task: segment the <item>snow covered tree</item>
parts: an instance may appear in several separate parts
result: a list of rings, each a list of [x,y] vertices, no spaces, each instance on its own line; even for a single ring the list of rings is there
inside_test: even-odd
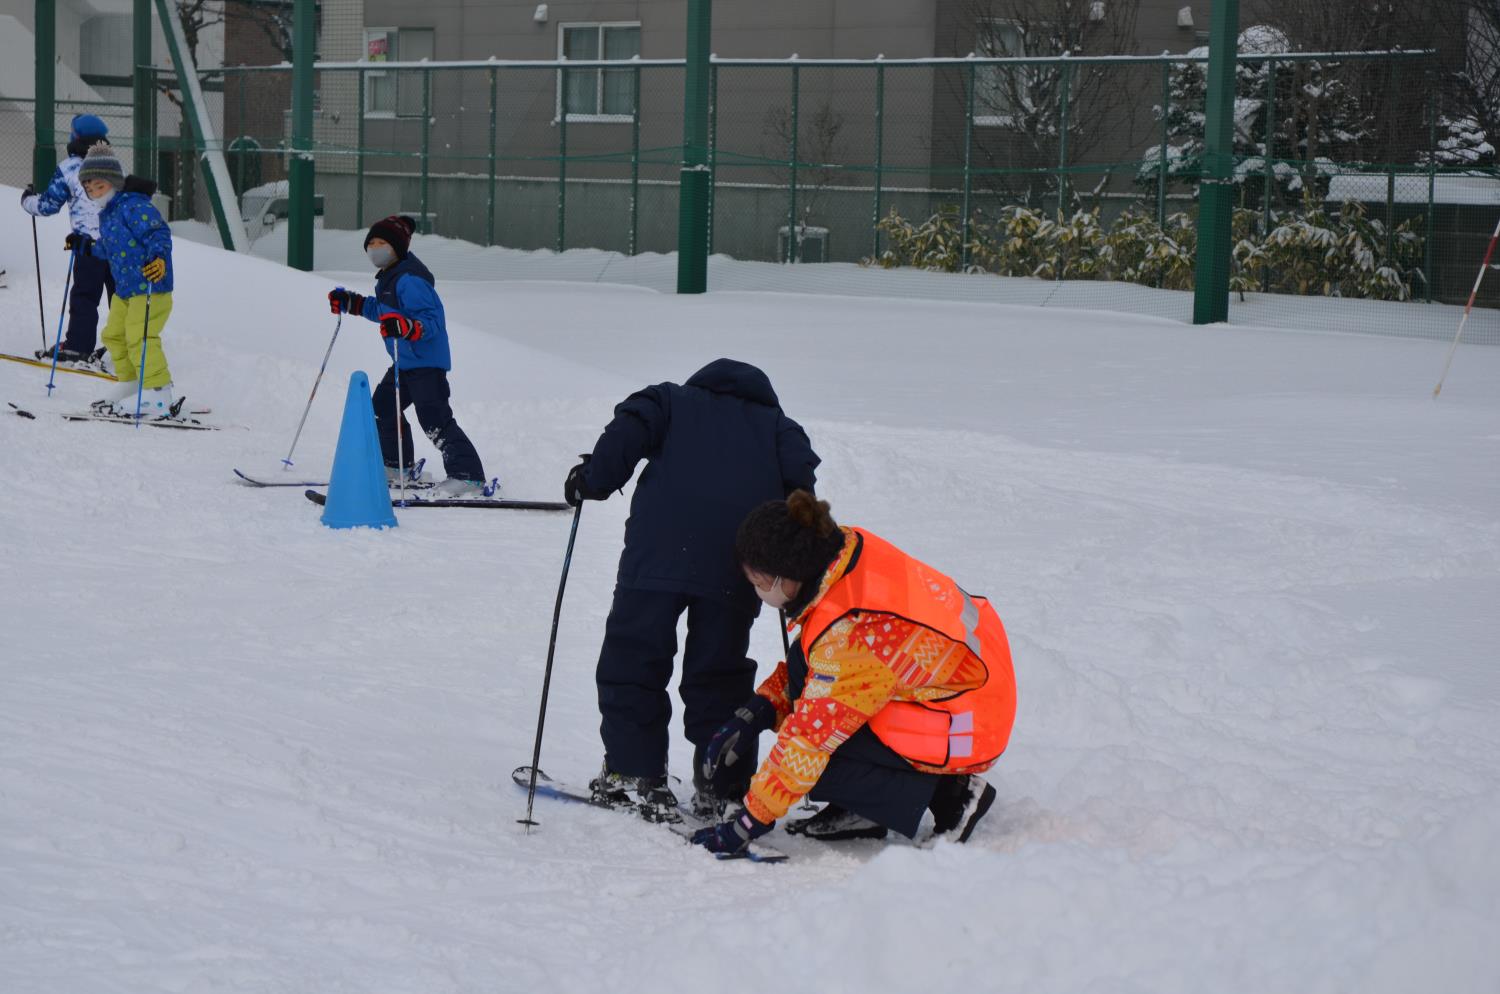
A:
[[[1263,202],[1265,184],[1256,181],[1265,175],[1268,157],[1279,199],[1314,195],[1334,169],[1334,163],[1353,161],[1368,131],[1369,117],[1343,77],[1340,63],[1319,61],[1276,61],[1273,57],[1294,51],[1288,37],[1277,28],[1259,24],[1243,30],[1238,40],[1240,55],[1265,57],[1240,60],[1237,66],[1234,126],[1235,181],[1241,187],[1241,205],[1253,207]],[[1169,76],[1169,105],[1155,108],[1157,119],[1164,122],[1167,138],[1165,159],[1168,180],[1196,185],[1205,149],[1207,62],[1177,62]],[[1160,145],[1146,151],[1136,178],[1143,186],[1155,185],[1162,158]],[[1196,57],[1207,57],[1207,47],[1188,53]]]
[[[1435,148],[1430,154],[1425,152],[1419,156],[1418,164],[1425,165],[1435,164],[1440,167],[1478,168],[1494,168],[1497,164],[1496,148],[1489,142],[1486,130],[1472,117],[1462,117],[1455,119],[1440,117],[1438,121],[1439,136]]]

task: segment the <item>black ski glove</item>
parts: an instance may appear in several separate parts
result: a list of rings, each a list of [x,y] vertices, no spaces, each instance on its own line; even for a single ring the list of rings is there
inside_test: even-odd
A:
[[[94,243],[94,239],[89,235],[77,232],[72,232],[65,239],[65,249],[82,254],[89,254]]]
[[[735,855],[746,849],[753,840],[771,831],[775,823],[761,823],[742,808],[731,817],[720,824],[702,828],[693,834],[691,841],[716,854]]]
[[[756,743],[759,733],[775,726],[776,710],[772,702],[756,693],[713,736],[705,749],[700,771],[703,780],[717,787],[729,783],[742,783],[748,780],[748,772],[736,768],[742,759],[757,755]]]
[[[332,314],[347,313],[356,316],[362,316],[366,298],[361,294],[339,287],[329,293],[328,297]]]
[[[565,480],[564,489],[565,500],[569,506],[578,507],[585,500],[603,500],[608,498],[610,491],[597,489],[588,484],[586,477],[586,470],[592,455],[581,455],[581,461],[570,470]]]

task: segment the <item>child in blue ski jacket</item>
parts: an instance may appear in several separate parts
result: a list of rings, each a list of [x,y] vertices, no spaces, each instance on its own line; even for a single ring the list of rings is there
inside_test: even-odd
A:
[[[172,378],[161,343],[161,332],[173,308],[172,238],[167,224],[149,198],[155,184],[132,177],[128,184],[120,161],[109,144],[101,141],[90,148],[77,175],[85,191],[100,209],[98,239],[74,232],[64,242],[69,249],[107,261],[113,275],[115,293],[101,337],[110,354],[119,383],[114,393],[94,405],[101,412],[135,416],[148,417],[171,417],[174,407]]]
[[[480,496],[487,479],[478,453],[454,417],[449,402],[448,374],[452,364],[442,302],[435,290],[435,276],[409,249],[416,223],[409,217],[393,215],[373,224],[363,245],[377,272],[375,292],[369,297],[338,287],[327,295],[333,312],[364,317],[379,325],[386,349],[394,362],[371,395],[387,476],[394,479],[400,466],[412,466],[413,443],[404,410],[412,404],[421,427],[442,456],[446,477],[432,493],[448,497]],[[396,372],[399,368],[400,398],[396,399]],[[398,453],[397,417],[401,427]]]
[[[53,216],[68,207],[73,232],[98,240],[100,208],[84,191],[79,175],[89,146],[107,137],[108,127],[98,116],[85,114],[73,117],[67,149],[68,155],[57,167],[48,186],[39,194],[29,184],[21,197],[21,207],[32,216]],[[79,253],[73,261],[72,284],[68,300],[69,321],[57,358],[60,363],[98,364],[92,357],[96,346],[101,292],[108,298],[113,296],[115,285],[108,263],[90,254]],[[58,342],[34,353],[38,359],[50,360]]]

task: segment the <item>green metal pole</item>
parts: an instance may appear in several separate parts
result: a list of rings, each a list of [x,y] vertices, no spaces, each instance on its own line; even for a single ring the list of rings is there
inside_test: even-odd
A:
[[[789,148],[790,172],[788,215],[788,228],[785,263],[794,263],[798,261],[797,240],[797,221],[796,217],[797,201],[800,115],[800,67],[794,64],[792,68],[791,125]]]
[[[710,51],[712,0],[688,0],[684,106],[683,147],[680,180],[677,289],[679,294],[705,292],[708,252],[708,213],[710,178],[708,163],[709,89],[711,84]]]
[[[972,178],[972,154],[974,119],[976,69],[972,62],[966,66],[965,102],[966,106],[964,127],[963,178],[963,188],[961,214],[961,262],[962,268],[967,269],[970,261]]]
[[[639,193],[640,138],[640,92],[641,72],[639,66],[634,66],[633,73],[632,142],[630,212],[629,255],[634,256],[638,249]]]
[[[1276,127],[1276,61],[1272,58],[1268,63],[1266,109],[1266,123],[1265,146],[1263,153],[1264,171],[1263,235],[1270,232],[1272,225],[1272,205],[1274,197],[1274,142]]]
[[[1069,207],[1070,184],[1067,171],[1068,159],[1068,133],[1070,117],[1071,79],[1071,64],[1064,64],[1061,81],[1061,92],[1059,112],[1059,138],[1058,187],[1059,191],[1058,214],[1059,219],[1063,218]]]
[[[497,175],[496,152],[497,135],[498,71],[492,67],[489,71],[488,167],[488,183],[486,245],[495,245],[495,226]]]
[[[57,165],[55,122],[55,69],[57,60],[56,41],[56,0],[36,0],[34,11],[35,15],[34,51],[35,59],[34,83],[35,89],[34,118],[33,182],[36,189],[45,190]]]
[[[565,250],[567,152],[567,130],[568,112],[566,103],[568,91],[567,87],[568,69],[564,66],[560,71],[560,84],[563,97],[563,104],[558,125],[557,226],[555,241],[555,249],[559,254]]]
[[[1228,293],[1232,228],[1234,151],[1233,142],[1236,57],[1239,16],[1239,0],[1216,0],[1211,9],[1210,47],[1206,109],[1204,174],[1200,190],[1200,209],[1194,295],[1194,324],[1205,324],[1228,320]]]
[[[357,132],[356,167],[356,229],[363,228],[366,131],[365,119],[366,115],[366,88],[367,84],[366,71],[361,69],[357,71],[358,81]]]
[[[1429,120],[1428,189],[1425,231],[1425,248],[1424,259],[1426,291],[1426,301],[1432,304],[1434,297],[1433,249],[1434,243],[1436,159],[1437,139],[1437,88],[1429,70],[1428,77],[1429,107]]]
[[[716,211],[717,160],[717,146],[718,124],[717,103],[719,76],[719,67],[713,63],[710,67],[710,77],[708,149],[708,172],[706,222],[707,220],[707,253],[713,255],[716,233],[715,215]]]
[[[885,83],[885,65],[876,64],[875,128],[874,147],[875,154],[873,186],[872,232],[872,258],[878,259],[880,255],[881,232],[879,227],[882,209],[883,154],[884,99]]]
[[[235,75],[237,95],[237,130],[240,137],[244,137],[246,112],[245,103],[246,75],[242,72]],[[237,178],[236,197],[242,195],[245,189],[245,173],[248,148],[245,143],[240,142],[240,153],[237,157]]]
[[[312,153],[315,22],[315,0],[295,0],[293,14],[292,154],[288,171],[289,185],[289,203],[287,261],[289,267],[304,271],[312,271],[314,263],[313,233],[314,167]]]
[[[1167,152],[1169,138],[1170,90],[1170,75],[1171,63],[1162,61],[1162,127],[1158,158],[1157,209],[1157,223],[1159,228],[1164,228],[1165,223],[1166,184],[1168,163]]]
[[[421,158],[420,191],[421,231],[425,233],[432,233],[429,217],[429,188],[431,109],[431,70],[425,68],[422,72],[423,98],[423,115],[421,133]]]
[[[134,147],[134,173],[141,176],[156,176],[157,170],[152,155],[152,108],[155,102],[154,77],[149,67],[152,61],[151,0],[132,0],[132,87]]]

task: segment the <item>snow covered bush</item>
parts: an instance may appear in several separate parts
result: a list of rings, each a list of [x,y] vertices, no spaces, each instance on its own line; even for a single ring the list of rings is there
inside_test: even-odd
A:
[[[1197,246],[1197,219],[1194,213],[1176,212],[1159,224],[1147,210],[1131,207],[1106,230],[1097,209],[1055,219],[1042,211],[1017,205],[971,219],[967,269],[964,263],[963,225],[957,206],[948,204],[917,226],[893,212],[878,225],[890,242],[879,258],[863,260],[887,268],[909,266],[936,271],[982,273],[1056,280],[1116,280],[1167,289],[1190,290],[1194,286]],[[1409,219],[1390,231],[1358,202],[1349,201],[1336,211],[1273,212],[1271,230],[1262,235],[1263,212],[1237,207],[1232,217],[1230,290],[1239,293],[1264,290],[1281,293],[1403,300],[1410,298],[1414,282],[1425,279],[1420,267],[1424,246],[1420,218]]]

